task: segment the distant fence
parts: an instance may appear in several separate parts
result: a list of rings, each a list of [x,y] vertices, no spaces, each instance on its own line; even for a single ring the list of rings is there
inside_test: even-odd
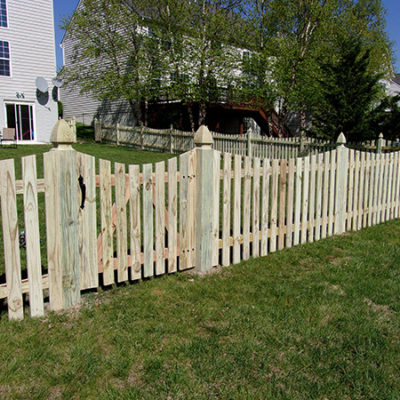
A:
[[[303,155],[316,154],[336,148],[336,143],[321,139],[307,137],[279,138],[272,138],[253,135],[251,129],[244,136],[211,132],[214,141],[213,148],[218,151],[252,157],[269,158],[278,158],[287,159]],[[188,151],[194,147],[193,137],[195,133],[181,131],[174,129],[154,129],[146,127],[128,127],[120,125],[102,125],[99,120],[95,120],[95,137],[98,142],[105,142],[138,147],[142,149],[165,151],[172,153],[182,153]],[[400,150],[400,143],[381,138],[377,140],[366,141],[361,143],[348,143],[347,147],[362,151],[377,152]]]
[[[57,131],[67,131],[52,141],[60,143],[57,150],[44,154],[44,179],[36,178],[36,156],[22,157],[23,180],[15,180],[14,160],[0,161],[0,187],[3,254],[6,282],[0,284],[0,298],[7,298],[9,319],[22,319],[24,315],[24,293],[28,293],[31,316],[41,316],[44,312],[44,299],[49,296],[50,310],[60,310],[79,304],[82,291],[121,282],[133,281],[195,268],[199,272],[220,264],[225,266],[282,249],[383,222],[400,216],[400,152],[378,154],[347,149],[343,134],[339,138],[335,149],[322,153],[286,160],[233,155],[212,149],[212,138],[207,128],[201,127],[195,137],[197,147],[166,162],[126,166],[76,152],[68,147],[72,134],[65,121],[59,121]],[[26,257],[21,257],[19,233],[22,224],[26,239]],[[40,220],[45,215],[47,228],[43,234],[39,231]],[[47,269],[41,263],[42,244],[45,246]],[[37,193],[44,193],[45,203],[41,207]],[[21,271],[27,269],[27,279],[21,279]]]

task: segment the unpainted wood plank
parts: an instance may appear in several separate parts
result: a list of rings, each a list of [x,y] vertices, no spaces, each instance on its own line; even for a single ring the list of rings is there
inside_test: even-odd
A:
[[[308,157],[304,157],[303,181],[303,190],[302,205],[301,240],[302,244],[306,242],[307,238],[308,217],[309,199],[309,190],[310,168],[310,156],[306,156]]]
[[[219,231],[220,201],[220,176],[221,154],[219,151],[214,150],[213,155],[213,191],[214,189],[213,198],[213,216],[212,220],[213,228],[213,248],[212,265],[216,267],[219,263]]]
[[[378,201],[377,222],[378,224],[382,222],[383,221],[382,217],[383,211],[383,200],[384,202],[383,189],[384,176],[385,168],[385,158],[384,154],[379,154],[379,178]]]
[[[95,158],[89,155],[81,153],[77,153],[78,171],[78,176],[82,178],[82,183],[85,188],[85,195],[84,202],[82,202],[83,193],[81,191],[79,200],[80,204],[78,220],[79,229],[79,244],[80,285],[81,290],[94,288],[98,288],[98,267],[97,244],[97,226],[96,203],[96,185]]]
[[[316,192],[315,194],[316,182],[316,172],[317,166],[316,164],[317,158],[316,154],[312,154],[310,162],[310,179],[309,202],[309,224],[308,241],[313,243],[314,239],[314,233],[315,213],[315,200]]]
[[[24,189],[24,215],[25,229],[26,251],[26,257],[29,285],[30,316],[34,317],[39,317],[44,315],[44,307],[42,281],[41,258],[39,223],[39,214],[37,194],[37,183],[36,160],[36,155],[22,157],[22,165]]]
[[[15,175],[14,160],[8,160],[0,161],[0,187],[1,215],[3,232],[4,252],[4,260],[6,276],[7,288],[8,316],[10,320],[22,320],[24,316],[23,313],[23,306],[21,284],[21,267],[19,243],[18,220],[16,198]]]
[[[222,266],[229,266],[230,262],[230,244],[231,222],[231,191],[232,169],[232,158],[230,153],[224,153],[223,158],[223,205],[222,238],[223,243],[222,254]]]
[[[328,216],[329,194],[330,172],[330,167],[331,165],[330,160],[331,152],[324,152],[324,168],[323,185],[322,208],[321,231],[321,239],[326,238],[328,229]]]
[[[375,153],[371,153],[370,160],[369,184],[368,205],[368,226],[371,226],[373,223],[374,197],[374,187],[375,171],[376,155]]]
[[[286,247],[292,247],[293,237],[293,218],[294,196],[294,180],[295,162],[295,158],[290,158],[288,164],[288,180],[287,203],[287,207],[286,228],[287,226],[286,233]]]
[[[272,162],[272,176],[271,199],[271,220],[270,243],[270,252],[275,252],[277,245],[277,224],[278,202],[278,196],[279,174],[279,160],[275,158]]]
[[[300,229],[301,211],[302,189],[302,185],[303,159],[299,156],[296,160],[296,170],[295,187],[294,214],[293,237],[293,245],[298,245],[300,241]]]
[[[318,154],[317,159],[317,164],[316,191],[315,215],[315,239],[316,241],[320,240],[321,234],[321,222],[322,200],[322,189],[323,167],[323,154]]]
[[[386,219],[387,220],[391,219],[392,201],[392,192],[393,172],[393,153],[389,153],[388,156],[389,169],[388,174],[388,179],[387,198]]]
[[[60,214],[58,211],[60,201],[59,196],[59,191],[57,190],[58,180],[59,163],[54,151],[44,154],[44,176],[46,188],[45,194],[46,222],[47,254],[47,260],[49,280],[49,288],[50,310],[57,311],[64,309],[63,294],[63,285],[62,278],[63,274],[61,256],[62,258],[61,247],[62,240],[61,237],[61,229]]]
[[[361,154],[358,150],[355,153],[354,181],[354,188],[353,209],[353,230],[357,230],[358,228],[359,209],[358,207],[359,201],[360,171],[360,158]]]
[[[184,270],[190,268],[191,264],[190,226],[190,217],[189,210],[190,206],[189,191],[189,153],[185,153],[180,156],[179,160],[180,172],[180,221],[180,249],[179,266],[180,270]]]
[[[142,278],[141,269],[141,216],[140,197],[141,193],[140,176],[140,170],[139,165],[129,165],[129,189],[130,196],[129,200],[130,214],[130,242],[131,264],[131,280],[138,280]]]
[[[177,195],[177,158],[173,158],[168,160],[168,229],[168,273],[173,273],[177,271],[177,252],[178,248],[177,237],[177,210],[178,212],[177,203],[178,202]]]
[[[286,195],[287,173],[287,161],[284,159],[280,160],[279,195],[279,218],[278,225],[279,223],[278,236],[278,250],[282,250],[285,244],[286,212]]]
[[[269,159],[264,159],[263,163],[262,186],[262,210],[261,233],[261,256],[264,256],[268,254],[268,247],[269,225],[269,214],[270,192],[270,187],[271,165]]]
[[[328,228],[327,235],[331,236],[333,233],[333,226],[335,206],[335,191],[336,171],[337,167],[336,160],[336,150],[332,150],[330,154],[330,166],[329,189],[329,199],[328,222]]]
[[[165,220],[164,216],[165,204],[165,162],[163,161],[155,164],[155,235],[155,240],[156,262],[155,271],[156,275],[161,275],[165,273],[164,249],[165,247]]]
[[[233,263],[236,264],[241,261],[240,243],[241,227],[241,199],[242,163],[242,156],[238,155],[235,155],[234,160],[234,196],[233,203],[234,201],[233,224]]]
[[[250,195],[251,187],[251,157],[245,157],[244,162],[244,181],[243,204],[243,259],[248,260],[250,256],[250,229],[251,207],[251,199]]]
[[[363,204],[363,208],[362,212],[363,216],[362,221],[362,226],[365,227],[367,226],[368,218],[368,198],[369,192],[370,170],[370,154],[368,151],[365,156],[365,162],[364,183],[364,187]]]
[[[143,236],[144,270],[144,278],[152,277],[154,274],[154,260],[153,256],[154,240],[153,204],[153,183],[152,164],[143,164],[143,221],[145,221],[143,225]]]
[[[357,223],[357,228],[359,231],[362,227],[363,215],[363,208],[364,192],[365,170],[365,152],[361,152],[360,157],[360,175],[358,189],[359,187],[358,200],[358,207],[357,216],[358,214]]]
[[[260,199],[260,174],[261,165],[260,160],[257,156],[253,161],[253,197],[252,201],[253,205],[252,210],[252,231],[253,235],[252,246],[252,257],[258,257],[260,253]]]
[[[348,177],[348,181],[347,206],[347,213],[346,226],[346,230],[349,231],[351,230],[353,225],[352,224],[354,215],[353,210],[354,183],[354,150],[349,150],[349,160]]]
[[[394,218],[399,218],[400,212],[400,156],[399,158],[400,153],[399,152],[395,152],[394,159],[394,163],[396,174],[395,172],[394,185],[394,205],[395,209],[394,214]]]
[[[111,175],[111,161],[99,159],[100,188],[100,200],[101,222],[101,234],[102,252],[103,282],[105,286],[110,285],[114,283],[113,254],[113,238],[112,215],[112,198]]]

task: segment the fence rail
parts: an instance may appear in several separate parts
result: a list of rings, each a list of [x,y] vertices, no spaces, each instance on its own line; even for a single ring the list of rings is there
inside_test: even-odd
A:
[[[59,148],[44,155],[44,181],[36,178],[36,156],[22,157],[23,180],[15,180],[14,160],[0,161],[0,184],[1,214],[6,282],[0,283],[0,298],[7,298],[9,318],[18,320],[24,318],[24,294],[29,293],[30,316],[41,316],[44,312],[44,300],[48,296],[51,310],[65,309],[79,303],[81,291],[119,282],[133,281],[194,268],[201,272],[220,264],[225,266],[282,249],[380,223],[400,216],[400,152],[376,154],[346,148],[342,134],[335,149],[323,153],[288,159],[259,158],[221,152],[211,148],[212,136],[203,126],[194,137],[197,147],[166,162],[129,166],[95,158],[72,150]],[[21,257],[18,229],[24,227],[26,238],[26,257]],[[45,210],[46,231],[40,236],[39,221]],[[38,193],[45,191],[45,209],[38,207]],[[47,269],[41,263],[43,242],[47,256]],[[22,272],[27,269],[27,279],[21,279]]]
[[[336,148],[336,143],[327,140],[308,137],[274,138],[253,135],[250,129],[245,135],[237,135],[211,132],[213,139],[213,148],[218,151],[252,157],[288,159],[304,155],[315,154],[331,150]],[[173,153],[183,153],[194,148],[194,133],[181,131],[174,129],[154,129],[146,127],[128,127],[120,125],[102,125],[100,121],[95,120],[95,137],[97,141],[133,146],[143,149],[166,151]],[[347,147],[362,151],[377,152],[388,152],[400,149],[400,143],[381,138],[362,142],[348,143]]]

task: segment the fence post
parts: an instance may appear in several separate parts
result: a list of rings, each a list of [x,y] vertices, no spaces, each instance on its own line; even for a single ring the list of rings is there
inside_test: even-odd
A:
[[[252,128],[249,128],[247,132],[247,156],[252,157],[252,139],[253,133]]]
[[[377,154],[381,154],[382,152],[383,139],[383,135],[384,134],[380,133],[377,141],[376,152]]]
[[[120,125],[117,121],[116,128],[116,140],[118,146],[120,143]]]
[[[102,131],[101,122],[96,118],[94,118],[94,122],[95,140],[97,142],[101,142],[102,140]]]
[[[173,151],[173,124],[170,125],[169,142],[169,151],[172,155]]]
[[[299,156],[304,156],[304,147],[305,149],[304,142],[304,136],[302,131],[300,134],[300,152]]]
[[[337,157],[336,176],[335,209],[335,227],[334,234],[340,234],[345,232],[345,226],[347,214],[346,215],[347,184],[348,162],[348,149],[345,147],[346,139],[342,132],[337,139],[337,146],[336,153]]]
[[[211,133],[206,126],[200,126],[194,137],[194,141],[196,146],[196,156],[197,160],[196,171],[196,203],[195,236],[195,252],[196,256],[195,265],[196,272],[204,272],[212,268],[213,248],[213,207],[215,203],[213,198],[214,166],[213,156],[214,152],[212,148],[213,141]]]
[[[80,279],[78,237],[78,185],[76,152],[72,148],[71,144],[77,141],[73,131],[64,120],[59,120],[52,131],[51,140],[55,147],[49,152],[44,154],[44,171],[46,191],[45,195],[46,215],[49,282],[50,306],[52,310],[59,310],[80,304]]]
[[[140,123],[141,127],[140,136],[141,144],[141,148],[143,151],[144,147],[144,126],[142,122]]]

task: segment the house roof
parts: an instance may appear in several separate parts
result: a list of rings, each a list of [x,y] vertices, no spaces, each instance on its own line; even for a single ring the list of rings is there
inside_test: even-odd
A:
[[[395,74],[393,80],[393,82],[398,83],[396,84],[400,85],[400,74]]]

